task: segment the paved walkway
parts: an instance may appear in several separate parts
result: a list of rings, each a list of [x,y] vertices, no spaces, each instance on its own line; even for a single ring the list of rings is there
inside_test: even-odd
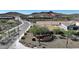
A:
[[[23,21],[24,23],[20,28],[21,32],[20,30],[19,38],[17,38],[16,42],[12,44],[9,48],[10,49],[25,49],[29,47],[26,47],[19,42],[19,41],[26,31],[30,28],[31,24],[31,23],[27,21]],[[27,26],[26,27],[26,25],[27,25]]]

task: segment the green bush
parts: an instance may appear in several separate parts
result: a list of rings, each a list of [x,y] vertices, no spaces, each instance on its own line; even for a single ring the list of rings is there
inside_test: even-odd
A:
[[[55,34],[62,34],[60,35],[64,34],[64,31],[66,30],[62,29],[58,28],[60,29],[55,29],[53,30]]]
[[[75,34],[77,32],[73,30],[64,31],[66,30],[60,29],[56,29],[55,28],[54,33],[57,34],[61,35],[65,37],[66,36],[71,36]]]
[[[6,23],[8,21],[6,20],[1,20],[1,23]]]
[[[34,26],[30,28],[29,32],[33,33],[34,35],[38,35],[43,34],[49,31],[47,28],[43,27],[41,27],[34,25]]]
[[[74,33],[74,35],[79,36],[79,32],[75,32],[77,33]]]

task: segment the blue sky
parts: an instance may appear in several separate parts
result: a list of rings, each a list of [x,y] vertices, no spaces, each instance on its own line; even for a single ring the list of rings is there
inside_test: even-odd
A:
[[[0,10],[0,13],[13,12],[17,12],[25,14],[29,14],[35,12],[44,12],[51,11],[59,13],[72,14],[76,13],[79,14],[79,10]]]

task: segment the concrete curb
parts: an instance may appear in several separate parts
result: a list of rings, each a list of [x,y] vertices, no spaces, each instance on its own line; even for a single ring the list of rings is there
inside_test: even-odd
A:
[[[28,21],[29,25],[25,32],[20,36],[19,41],[23,35],[24,37],[24,33],[30,29],[31,25],[30,21],[29,23]]]

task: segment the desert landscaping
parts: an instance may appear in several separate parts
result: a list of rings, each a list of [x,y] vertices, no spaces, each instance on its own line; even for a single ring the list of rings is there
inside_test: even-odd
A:
[[[43,22],[45,21],[39,21],[31,27],[28,32],[27,31],[21,39],[20,42],[26,46],[32,48],[78,48],[79,46],[79,37],[77,36],[76,38],[74,37],[79,31],[71,30],[66,31],[63,29],[59,27],[58,28],[58,24],[61,22],[59,21],[60,22],[48,21]],[[67,22],[67,24],[67,25],[74,24],[74,23],[70,21],[71,22]],[[62,20],[61,23],[63,23]],[[66,25],[66,22],[64,22],[65,23]],[[43,28],[45,29],[42,29]]]

